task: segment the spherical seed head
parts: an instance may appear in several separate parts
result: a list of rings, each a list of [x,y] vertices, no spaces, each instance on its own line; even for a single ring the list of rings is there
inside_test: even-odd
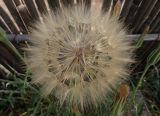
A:
[[[63,104],[64,102],[73,104],[82,108],[91,105],[96,105],[104,100],[107,94],[118,84],[127,78],[128,72],[127,65],[132,61],[131,57],[131,53],[132,49],[131,42],[126,36],[126,32],[122,25],[118,21],[117,17],[112,17],[107,13],[103,15],[101,14],[94,14],[87,10],[79,6],[71,8],[64,8],[60,11],[56,13],[49,13],[48,15],[44,15],[42,22],[38,22],[34,24],[35,26],[31,31],[31,35],[32,39],[31,41],[32,45],[29,49],[28,66],[32,70],[33,76],[33,82],[38,83],[42,86],[43,94],[46,95],[52,94],[59,99],[60,103]]]

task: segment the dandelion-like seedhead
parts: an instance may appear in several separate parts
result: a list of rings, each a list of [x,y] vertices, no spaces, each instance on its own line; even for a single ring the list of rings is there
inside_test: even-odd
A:
[[[127,78],[128,72],[127,65],[132,61],[131,57],[132,53],[131,54],[132,49],[131,42],[126,36],[125,30],[122,25],[118,22],[118,18],[114,16],[110,17],[109,13],[103,14],[93,14],[88,10],[77,6],[72,8],[64,8],[60,11],[56,13],[50,13],[43,16],[43,21],[35,23],[35,27],[31,31],[31,35],[32,39],[31,41],[32,45],[29,49],[28,66],[32,70],[33,78],[33,82],[41,84],[44,95],[53,94],[57,98],[58,98],[61,104],[66,103],[70,103],[74,105],[80,106],[81,108],[86,107],[90,105],[96,105],[104,100],[107,94],[115,87],[125,79]]]

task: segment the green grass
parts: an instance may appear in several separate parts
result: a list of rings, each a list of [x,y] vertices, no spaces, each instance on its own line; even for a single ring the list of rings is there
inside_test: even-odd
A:
[[[27,81],[27,75],[24,79],[20,79],[14,76],[9,76],[7,80],[4,78],[0,80],[3,85],[0,86],[0,87],[4,89],[3,91],[0,91],[0,97],[1,95],[0,102],[0,114],[2,115],[16,114],[28,116],[29,115],[38,116],[36,115],[47,116],[54,115],[65,116],[69,116],[75,114],[72,110],[72,108],[67,105],[60,107],[58,102],[57,99],[52,96],[50,96],[46,98],[41,96],[41,93],[39,87],[36,86]],[[95,109],[89,110],[91,112],[87,113],[88,116],[90,115],[91,116],[94,114],[106,115],[105,114],[106,112],[110,112],[108,111],[107,110],[107,106],[105,105],[102,106],[104,107],[100,106]],[[85,113],[86,112],[80,113],[81,112],[76,112],[77,115],[84,115]],[[113,102],[106,99],[108,106]],[[3,99],[2,97],[3,95]]]

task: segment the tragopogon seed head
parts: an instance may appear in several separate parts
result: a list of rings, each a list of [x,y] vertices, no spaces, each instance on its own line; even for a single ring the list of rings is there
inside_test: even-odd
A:
[[[101,14],[94,14],[87,10],[78,6],[71,8],[65,8],[60,11],[56,13],[49,13],[48,15],[44,15],[42,22],[35,23],[35,28],[31,30],[32,44],[29,51],[30,55],[28,59],[28,65],[31,69],[33,74],[33,82],[41,84],[43,88],[43,92],[45,95],[52,94],[57,97],[62,105],[64,102],[79,106],[82,108],[92,104],[96,105],[101,102],[102,102],[108,93],[114,87],[122,81],[127,78],[128,72],[127,65],[132,61],[131,56],[131,49],[132,51],[131,41],[125,37],[126,35],[125,31],[122,26],[118,21],[118,17],[112,17],[107,13],[103,15]]]

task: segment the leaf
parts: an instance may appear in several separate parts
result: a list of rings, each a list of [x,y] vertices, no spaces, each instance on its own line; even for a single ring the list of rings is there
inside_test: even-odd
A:
[[[6,36],[6,35],[4,30],[0,27],[0,39],[2,36],[2,39],[7,37]],[[1,42],[1,38],[0,40]]]
[[[23,61],[24,61],[23,58],[18,51],[7,38],[5,31],[1,28],[0,29],[0,42],[1,42],[12,52],[17,56],[19,57],[17,58],[19,58]]]
[[[121,12],[122,2],[119,0],[118,0],[115,5],[113,11],[112,15],[115,16],[119,16]]]
[[[147,65],[153,65],[157,64],[160,60],[160,43],[157,48],[152,51],[154,52],[151,52],[149,56],[147,58]]]
[[[138,39],[138,41],[136,43],[136,48],[140,48],[142,45],[144,41],[144,39],[146,35],[149,31],[149,26],[147,26],[144,30],[143,32]]]

